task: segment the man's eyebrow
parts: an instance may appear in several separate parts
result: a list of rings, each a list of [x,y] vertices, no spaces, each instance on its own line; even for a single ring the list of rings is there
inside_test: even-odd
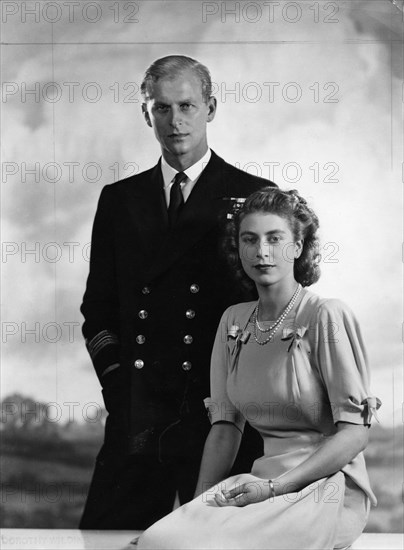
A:
[[[191,98],[184,98],[177,101],[175,102],[180,105],[186,103],[194,103],[194,100]],[[158,101],[157,99],[154,103],[154,105],[163,106],[169,107],[171,105],[163,101]]]

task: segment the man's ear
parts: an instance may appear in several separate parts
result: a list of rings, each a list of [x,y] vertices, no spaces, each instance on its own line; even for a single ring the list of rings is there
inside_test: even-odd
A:
[[[216,113],[217,106],[217,102],[215,97],[211,95],[207,103],[208,109],[207,122],[211,122],[214,118]]]
[[[148,126],[151,127],[152,127],[152,125],[149,113],[147,107],[147,103],[143,103],[141,107],[142,109],[142,113]]]

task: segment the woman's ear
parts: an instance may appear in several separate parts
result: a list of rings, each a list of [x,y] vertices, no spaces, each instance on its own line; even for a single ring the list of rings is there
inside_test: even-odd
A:
[[[295,259],[299,258],[301,256],[303,249],[303,243],[304,243],[303,239],[302,239],[295,242]]]

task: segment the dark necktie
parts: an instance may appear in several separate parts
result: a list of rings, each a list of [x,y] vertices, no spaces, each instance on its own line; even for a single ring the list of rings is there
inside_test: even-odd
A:
[[[187,179],[186,173],[182,172],[178,172],[175,176],[170,192],[170,201],[168,211],[168,215],[170,227],[174,226],[178,217],[180,211],[184,202],[184,200],[181,188],[181,183]]]

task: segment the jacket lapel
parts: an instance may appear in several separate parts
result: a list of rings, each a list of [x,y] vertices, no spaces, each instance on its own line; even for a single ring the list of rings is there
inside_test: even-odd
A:
[[[191,247],[201,239],[218,224],[220,215],[227,206],[222,199],[227,196],[224,174],[226,163],[212,151],[212,157],[194,187],[191,194],[185,204],[174,229],[167,234],[158,253],[153,256],[154,260],[148,271],[148,279],[153,280],[166,270]]]

